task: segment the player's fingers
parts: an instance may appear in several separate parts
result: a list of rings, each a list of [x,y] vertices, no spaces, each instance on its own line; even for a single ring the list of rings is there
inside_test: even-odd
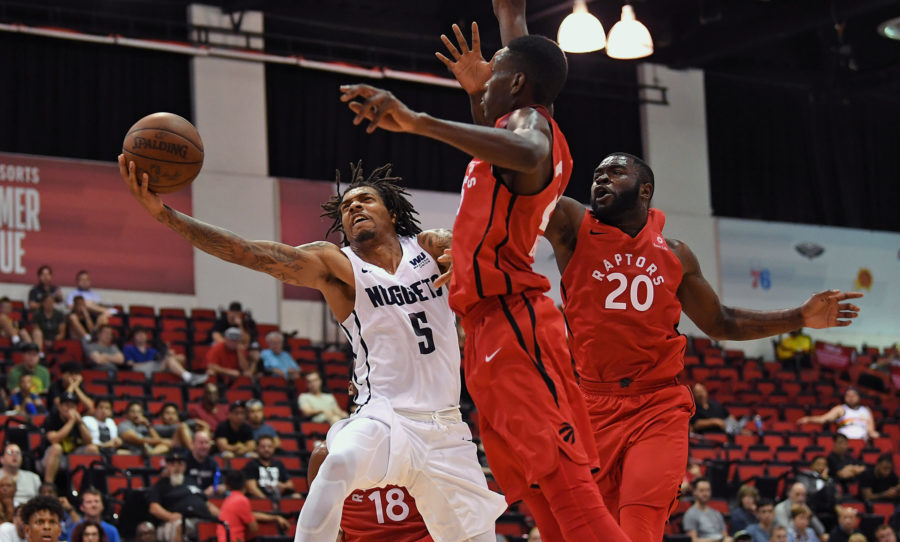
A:
[[[141,189],[140,187],[142,197],[149,197],[149,177],[147,173],[143,173],[142,176]]]
[[[450,54],[455,60],[459,59],[461,55],[458,49],[454,46],[450,40],[446,35],[442,34],[441,39]]]
[[[367,133],[373,133],[383,118],[388,112],[389,108],[387,103],[382,103],[377,109],[373,110],[373,115],[371,119],[370,123],[366,130]]]
[[[381,106],[385,99],[383,96],[374,96],[362,104],[362,109],[357,114],[354,120],[354,125],[360,124],[364,118],[372,119],[378,112],[381,108]]]
[[[343,94],[340,98],[341,101],[345,102],[349,101],[358,96],[366,98],[370,97],[376,93],[377,89],[368,85],[362,84],[356,84],[354,85],[341,85],[339,88]]]
[[[435,287],[439,288],[450,282],[453,270],[451,266],[448,270],[437,278],[433,283]]]
[[[452,70],[453,64],[453,62],[445,56],[439,52],[436,52],[435,55],[439,61],[441,61],[448,69]]]
[[[841,301],[848,299],[862,298],[865,295],[861,292],[842,292],[837,298]]]
[[[472,51],[476,52],[480,54],[481,50],[480,41],[480,36],[477,22],[473,21],[471,26],[472,34]]]
[[[857,306],[853,304],[849,303],[844,303],[839,305],[839,309],[843,311],[849,310],[850,311],[859,312],[861,309]]]
[[[463,35],[460,28],[457,24],[453,24],[452,28],[455,35],[461,51],[464,54],[468,53],[469,49],[467,41]]]
[[[128,175],[127,170],[126,160],[124,154],[119,154],[117,158],[120,174],[124,178],[122,179],[127,179]]]

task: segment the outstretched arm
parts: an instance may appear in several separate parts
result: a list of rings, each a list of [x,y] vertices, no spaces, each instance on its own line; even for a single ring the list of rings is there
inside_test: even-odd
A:
[[[179,212],[163,204],[159,197],[148,189],[146,173],[142,183],[136,179],[134,162],[126,162],[124,155],[119,155],[120,173],[132,194],[152,216],[183,237],[196,247],[220,259],[269,274],[284,282],[300,286],[322,289],[327,281],[334,276],[337,266],[333,264],[343,255],[335,245],[325,242],[317,242],[297,247],[269,241],[248,241],[225,229],[211,225]],[[339,277],[342,281],[347,282],[348,277]],[[348,283],[353,284],[351,275]]]
[[[697,258],[685,243],[675,240],[667,240],[670,247],[680,260],[683,268],[683,278],[677,294],[684,311],[698,327],[713,339],[722,340],[749,340],[773,336],[803,327],[820,328],[848,326],[858,315],[859,307],[842,301],[862,297],[862,293],[831,290],[815,294],[799,307],[772,311],[758,311],[724,306],[701,272]]]
[[[492,0],[494,13],[499,23],[502,44],[505,48],[512,40],[522,36],[528,35],[525,0]]]

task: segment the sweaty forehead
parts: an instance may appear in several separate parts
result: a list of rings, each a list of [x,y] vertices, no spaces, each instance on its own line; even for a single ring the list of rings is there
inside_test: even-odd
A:
[[[610,155],[603,159],[603,160],[597,167],[597,169],[601,169],[616,166],[627,167],[629,161],[627,157],[620,155]]]
[[[368,186],[361,186],[352,189],[346,192],[342,198],[342,204],[348,203],[355,199],[360,197],[366,194],[373,195],[380,200],[380,196],[375,188]]]

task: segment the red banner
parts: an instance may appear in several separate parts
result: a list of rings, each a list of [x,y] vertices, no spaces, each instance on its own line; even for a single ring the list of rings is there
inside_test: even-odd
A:
[[[327,240],[336,244],[340,244],[340,236],[335,234],[326,238],[325,234],[331,225],[331,220],[320,216],[322,213],[321,204],[335,193],[335,186],[333,182],[318,182],[289,179],[279,179],[281,229],[281,242],[294,246],[300,245],[316,241]],[[318,291],[284,284],[283,289],[283,299],[304,300],[321,300],[322,298]]]
[[[841,370],[845,369],[855,360],[856,354],[856,350],[852,347],[848,347],[817,341],[814,347],[815,358],[818,364],[834,369]]]
[[[93,288],[194,294],[193,249],[188,243],[150,217],[130,195],[119,175],[117,165],[111,164],[0,153],[0,282],[36,284],[36,270],[45,263],[54,269],[54,283],[63,286],[73,286],[75,274],[80,269],[89,270]],[[191,212],[191,190],[183,190],[166,196],[166,201],[179,210]]]

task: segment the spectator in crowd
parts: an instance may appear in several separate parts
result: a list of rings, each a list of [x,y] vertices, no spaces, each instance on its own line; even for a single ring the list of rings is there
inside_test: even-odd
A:
[[[46,412],[43,400],[34,390],[37,380],[33,375],[27,372],[21,372],[18,380],[18,384],[15,390],[10,396],[10,405],[14,408],[16,412],[22,415],[29,416]]]
[[[867,542],[866,536],[860,533],[856,533],[852,535],[849,537],[848,542]]]
[[[263,364],[261,356],[261,349],[259,343],[254,341],[249,344],[246,354],[247,362],[246,360],[248,374],[255,378],[261,376],[263,372]]]
[[[893,458],[891,453],[883,453],[877,459],[876,463],[871,469],[867,469],[859,478],[859,488],[861,498],[866,501],[881,501],[900,502],[900,481],[894,471]]]
[[[67,534],[76,522],[81,521],[81,517],[66,497],[58,495],[56,484],[45,482],[40,485],[39,495],[58,499],[64,511],[64,517],[60,536],[58,540],[67,541]]]
[[[98,522],[91,520],[85,520],[74,528],[69,537],[69,542],[108,542],[110,541]]]
[[[714,399],[710,398],[707,389],[700,383],[696,383],[692,389],[696,406],[696,411],[694,416],[691,421],[691,431],[697,433],[709,433],[713,432],[722,433],[726,432],[729,426],[729,420],[736,423],[729,413],[726,407]]]
[[[48,369],[40,364],[40,349],[35,343],[25,343],[19,348],[23,353],[23,362],[12,367],[7,376],[7,389],[12,392],[18,391],[19,387],[19,378],[24,372],[33,375],[32,386],[30,392],[40,394],[46,393],[50,386],[50,375]]]
[[[802,367],[811,367],[810,353],[812,348],[812,342],[811,338],[803,333],[803,329],[801,328],[790,332],[777,343],[776,348],[776,356],[778,360],[785,368],[793,370],[798,373]]]
[[[86,270],[81,270],[76,275],[76,286],[75,290],[69,293],[66,299],[66,304],[70,307],[74,305],[74,299],[80,295],[83,299],[87,308],[91,313],[97,316],[97,321],[98,325],[102,325],[106,323],[109,317],[113,315],[116,311],[102,305],[100,295],[91,289],[91,282],[89,274]]]
[[[242,343],[241,329],[232,327],[224,331],[224,340],[215,343],[207,353],[207,374],[214,376],[220,375],[235,378],[243,375],[252,377],[253,373],[247,361],[246,348]]]
[[[183,540],[182,531],[182,518],[186,518],[185,523],[187,531],[184,535],[196,535],[196,518],[205,519],[219,518],[219,509],[207,500],[206,494],[198,488],[196,480],[186,474],[185,456],[178,449],[167,454],[163,474],[151,488],[148,494],[149,512],[157,521],[157,541],[162,542],[174,542]]]
[[[98,368],[110,371],[116,371],[120,368],[124,368],[125,364],[125,359],[119,348],[114,341],[114,331],[111,325],[103,325],[98,329],[96,342],[84,345],[85,357],[92,362],[92,364]]]
[[[164,455],[172,449],[172,440],[160,437],[145,416],[140,402],[133,401],[128,404],[126,411],[126,419],[121,422],[118,427],[119,436],[122,440],[125,448],[134,453],[152,455]]]
[[[72,306],[66,318],[69,339],[79,340],[86,343],[90,342],[95,335],[98,328],[106,322],[101,322],[100,318],[88,309],[85,299],[80,295],[74,297]]]
[[[33,341],[38,345],[42,352],[55,342],[66,338],[66,315],[56,307],[53,297],[48,296],[43,298],[38,308],[31,312],[31,332],[33,337]]]
[[[791,487],[788,493],[788,498],[775,506],[774,513],[774,521],[776,525],[785,527],[790,530],[793,523],[793,510],[798,507],[803,507],[808,509],[807,504],[807,493],[806,486],[800,482],[795,482]],[[826,533],[824,526],[817,517],[813,516],[807,519],[807,523],[811,525],[817,537]]]
[[[187,423],[181,422],[178,407],[175,403],[167,402],[163,406],[159,414],[159,419],[160,423],[153,425],[153,428],[161,438],[171,440],[173,448],[190,448],[192,440],[191,431]]]
[[[206,495],[211,496],[215,494],[225,494],[225,485],[217,482],[221,476],[218,463],[209,455],[212,447],[212,438],[207,430],[198,430],[194,435],[189,454],[186,455],[186,473],[195,480],[197,485]]]
[[[227,522],[230,528],[230,540],[237,541],[246,541],[248,530],[252,538],[258,530],[258,522],[275,522],[283,529],[288,529],[291,525],[285,518],[279,515],[253,511],[248,498],[243,493],[245,480],[243,472],[236,470],[226,472],[225,481],[229,493],[222,505],[219,517],[221,521]],[[227,542],[228,540],[224,526],[218,525],[217,530],[218,542]]]
[[[243,401],[234,401],[230,406],[227,420],[219,424],[214,435],[216,446],[220,454],[224,457],[232,457],[253,456],[256,449],[256,443],[253,439],[253,430],[246,421],[247,417],[246,407]]]
[[[94,407],[94,402],[82,389],[83,378],[81,365],[75,361],[70,361],[60,364],[60,377],[52,383],[47,395],[48,410],[59,405],[60,399],[64,394],[70,394],[75,395],[78,400],[81,409],[85,412],[93,411]]]
[[[896,534],[891,526],[886,524],[882,524],[875,531],[875,542],[897,542]]]
[[[741,530],[736,532],[733,536],[733,542],[752,542],[752,538],[750,534],[745,530]]]
[[[0,522],[13,522],[15,513],[14,497],[16,493],[16,481],[7,476],[0,475]]]
[[[0,476],[8,477],[14,481],[16,485],[16,492],[14,498],[14,502],[15,506],[19,506],[28,500],[38,495],[41,483],[40,479],[36,473],[21,468],[23,460],[22,450],[17,443],[7,441],[3,449],[3,454],[0,458]]]
[[[272,438],[273,444],[276,449],[280,447],[281,442],[276,430],[269,424],[265,423],[264,416],[264,409],[262,401],[254,399],[246,402],[248,414],[248,423],[253,431],[253,439],[257,441],[263,436],[268,436]]]
[[[780,526],[775,526],[772,531],[772,535],[769,542],[789,542],[788,531],[786,527]]]
[[[13,345],[17,344],[21,341],[28,342],[32,342],[32,338],[27,329],[21,326],[18,320],[13,313],[13,308],[11,300],[6,295],[0,298],[0,337],[8,337]]]
[[[184,355],[169,352],[164,355],[148,344],[148,329],[142,326],[136,326],[132,332],[132,344],[126,345],[122,352],[126,363],[130,365],[132,369],[142,372],[150,379],[155,372],[166,371],[180,378],[186,383],[193,385],[199,385],[205,383],[208,377],[206,374],[192,374],[184,369]]]
[[[68,455],[74,452],[83,450],[84,445],[91,442],[91,436],[78,410],[79,399],[76,395],[67,393],[60,397],[58,407],[54,408],[46,418],[42,427],[49,445],[46,449],[42,461],[44,472],[44,480],[48,482],[54,482],[59,469],[68,470]]]
[[[268,348],[262,351],[261,355],[264,365],[265,370],[272,374],[292,381],[298,378],[300,374],[300,370],[299,366],[293,358],[290,353],[284,350],[284,336],[278,331],[272,331],[266,335],[266,344]]]
[[[759,497],[759,492],[753,485],[745,484],[740,487],[737,494],[737,505],[732,512],[730,516],[730,528],[732,533],[743,530],[749,525],[757,522],[756,514]]]
[[[102,516],[104,509],[103,494],[97,489],[92,487],[82,491],[82,500],[80,508],[83,514],[83,519],[75,524],[69,534],[71,539],[73,531],[82,523],[88,521],[95,522],[101,526],[109,542],[120,542],[120,536],[116,527],[102,520]]]
[[[694,458],[689,457],[683,480],[681,486],[681,495],[686,496],[692,495],[693,489],[693,484],[695,480],[702,477],[702,470],[701,468],[702,462]],[[351,392],[350,396],[351,398],[355,395]],[[349,386],[353,387],[352,380]]]
[[[91,453],[100,453],[101,450],[106,450],[114,452],[123,446],[123,442],[118,435],[118,429],[112,416],[113,412],[112,401],[109,399],[101,398],[96,401],[96,405],[93,414],[88,416],[83,416],[83,421],[91,436],[91,443],[85,448]]]
[[[48,298],[52,299],[54,304],[63,303],[63,297],[61,289],[52,283],[52,268],[47,264],[39,266],[37,273],[38,283],[29,290],[28,297],[28,307],[29,311],[35,311],[40,308],[44,299]]]
[[[24,524],[21,517],[22,511],[22,506],[18,506],[14,514],[14,519],[13,523],[7,522],[0,524],[0,542],[27,542],[25,535]]]
[[[246,493],[253,497],[262,498],[279,499],[284,495],[294,495],[295,491],[291,478],[283,462],[273,457],[275,450],[273,439],[268,436],[261,436],[257,442],[257,456],[246,464],[243,471],[246,481],[245,489]]]
[[[828,542],[849,542],[850,536],[855,533],[859,522],[858,514],[856,509],[849,507],[841,507],[838,511],[838,523],[829,534]]]
[[[135,542],[156,542],[156,530],[152,522],[144,521],[137,526],[135,534]]]
[[[861,461],[854,459],[850,453],[849,442],[848,438],[844,435],[840,433],[836,433],[833,438],[833,445],[831,453],[827,457],[828,471],[843,485],[846,492],[846,483],[854,480],[867,469]]]
[[[226,330],[233,327],[238,329],[241,333],[240,341],[245,345],[258,340],[258,332],[255,322],[249,314],[243,310],[241,303],[237,301],[233,301],[229,305],[228,309],[221,314],[219,318],[215,321],[213,329],[211,331],[211,341],[213,344],[226,340],[225,334]]]
[[[774,503],[768,499],[761,499],[757,506],[757,514],[758,523],[749,524],[745,530],[750,534],[752,542],[769,542],[772,538],[774,527]]]
[[[837,424],[837,432],[844,435],[849,439],[866,440],[870,438],[879,438],[879,434],[876,430],[874,420],[871,411],[868,407],[861,405],[861,399],[858,391],[854,388],[848,388],[844,395],[844,404],[835,406],[824,414],[817,416],[805,416],[798,419],[797,424],[812,423],[823,424],[833,422]]]
[[[25,538],[30,542],[45,542],[59,539],[61,532],[61,525],[64,515],[63,510],[58,500],[50,497],[37,496],[21,506],[21,520],[24,526]]]
[[[683,529],[695,541],[719,541],[732,542],[728,535],[725,521],[721,513],[708,506],[712,496],[711,486],[708,480],[702,478],[695,481],[694,488],[694,503],[685,513],[683,519]]]
[[[322,378],[318,372],[311,372],[306,375],[306,379],[308,391],[300,394],[298,400],[300,410],[304,417],[308,418],[312,421],[318,423],[325,423],[332,424],[340,420],[348,417],[348,414],[340,408],[333,394],[322,391]]]
[[[837,488],[830,476],[827,459],[823,456],[813,456],[808,469],[801,469],[797,476],[797,481],[806,485],[808,504],[815,513],[821,520],[824,516],[832,518],[829,523],[833,524],[833,516],[837,499]]]
[[[219,404],[219,393],[218,386],[213,382],[207,382],[204,387],[204,390],[199,403],[193,403],[188,406],[188,417],[201,423],[199,427],[195,427],[195,430],[204,429],[211,432],[222,422],[226,420],[228,416],[227,408],[223,405]]]
[[[788,527],[788,538],[789,542],[819,542],[819,538],[813,528],[809,526],[811,518],[813,518],[811,510],[806,505],[794,505],[791,509],[791,523]]]

